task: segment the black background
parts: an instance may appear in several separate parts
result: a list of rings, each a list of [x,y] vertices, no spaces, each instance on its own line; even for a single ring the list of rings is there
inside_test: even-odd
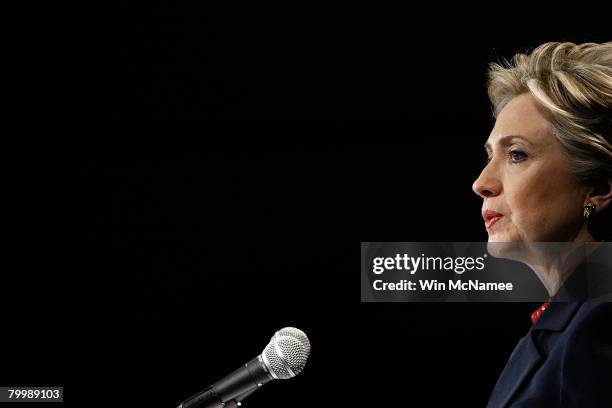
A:
[[[591,13],[574,17],[586,24],[545,28],[532,17],[502,19],[494,10],[471,20],[445,8],[425,15],[410,10],[330,9],[321,7],[219,10],[157,6],[117,8],[104,33],[98,64],[101,72],[89,82],[95,101],[79,135],[95,144],[19,161],[10,201],[15,207],[9,214],[18,226],[6,248],[19,265],[5,279],[4,300],[14,328],[8,337],[2,383],[16,385],[64,385],[67,406],[98,405],[171,407],[258,355],[276,329],[292,324],[308,333],[313,349],[305,371],[293,380],[271,383],[243,404],[254,407],[359,405],[363,406],[484,406],[495,382],[517,341],[527,332],[535,304],[361,304],[358,297],[358,250],[360,241],[485,241],[478,198],[470,189],[484,162],[483,144],[493,124],[485,88],[487,63],[550,40],[608,41]],[[250,119],[246,121],[204,121],[200,119]],[[189,141],[174,149],[175,142],[187,136]],[[132,136],[142,138],[133,151]],[[484,11],[463,9],[468,16]],[[161,140],[163,150],[149,148]]]

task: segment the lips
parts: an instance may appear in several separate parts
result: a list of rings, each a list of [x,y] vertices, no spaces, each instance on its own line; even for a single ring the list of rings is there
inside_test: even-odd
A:
[[[485,227],[487,230],[491,228],[497,221],[503,217],[503,214],[497,212],[492,210],[484,210],[482,214],[483,218],[485,222]]]

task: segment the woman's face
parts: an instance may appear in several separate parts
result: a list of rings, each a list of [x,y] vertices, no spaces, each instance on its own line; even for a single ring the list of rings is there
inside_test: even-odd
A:
[[[473,190],[484,199],[482,210],[490,242],[551,242],[574,241],[584,223],[582,212],[587,190],[576,184],[570,172],[570,160],[553,134],[549,114],[541,108],[530,94],[526,93],[513,98],[500,112],[485,146],[489,161],[473,185]],[[502,217],[496,217],[491,211],[499,213]]]

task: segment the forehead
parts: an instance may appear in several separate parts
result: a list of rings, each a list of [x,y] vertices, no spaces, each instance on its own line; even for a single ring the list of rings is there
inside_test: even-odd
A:
[[[520,135],[529,142],[535,145],[549,144],[555,140],[552,131],[551,118],[549,113],[539,105],[531,94],[527,93],[513,98],[501,111],[498,115],[495,125],[490,134],[487,143],[492,146],[498,143],[499,140],[509,135]]]

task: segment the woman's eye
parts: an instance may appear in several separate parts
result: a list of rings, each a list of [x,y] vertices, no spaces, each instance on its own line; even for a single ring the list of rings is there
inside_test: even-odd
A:
[[[526,159],[527,158],[527,154],[519,150],[513,150],[509,152],[509,155],[513,163],[514,162],[520,162]]]

